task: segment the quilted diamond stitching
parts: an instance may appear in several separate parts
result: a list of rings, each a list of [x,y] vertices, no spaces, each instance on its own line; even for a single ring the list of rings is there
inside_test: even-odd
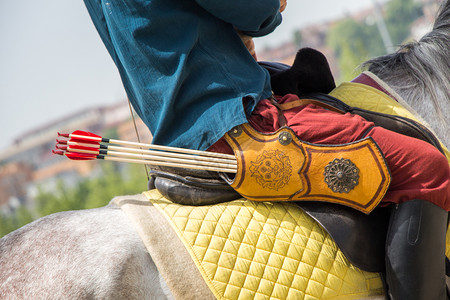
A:
[[[346,103],[352,106],[358,107],[362,107],[368,110],[376,111],[389,114],[397,115],[414,119],[413,115],[394,100],[384,94],[364,85],[355,83],[343,83],[329,94],[335,97],[341,99]],[[363,94],[363,98],[359,96]]]
[[[172,218],[172,222],[178,229],[201,265],[201,270],[214,287],[216,296],[223,299],[269,299],[299,299],[303,298],[314,299],[330,299],[343,296],[381,294],[381,282],[375,291],[368,291],[367,280],[379,280],[378,275],[361,271],[350,265],[331,239],[319,225],[292,204],[284,203],[261,203],[239,200],[212,207],[190,207],[175,205],[152,193],[152,202],[163,211],[165,215]]]

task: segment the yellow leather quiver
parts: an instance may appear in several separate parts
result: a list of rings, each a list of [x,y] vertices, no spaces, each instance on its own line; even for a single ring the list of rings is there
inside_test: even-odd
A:
[[[338,145],[320,145],[307,143],[300,140],[290,128],[284,127],[273,133],[263,134],[255,130],[247,123],[236,127],[226,134],[225,138],[233,150],[237,160],[238,168],[235,178],[227,178],[229,184],[240,194],[249,200],[262,201],[324,201],[345,205],[369,214],[379,203],[388,189],[391,180],[389,170],[382,153],[371,137],[353,143]]]

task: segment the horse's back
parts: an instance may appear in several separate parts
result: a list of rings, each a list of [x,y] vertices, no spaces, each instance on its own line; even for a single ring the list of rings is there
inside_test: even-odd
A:
[[[0,239],[0,299],[29,299],[37,297],[41,299],[147,299],[152,298],[165,299],[168,292],[148,252],[126,217],[120,209],[107,207],[90,210],[63,212],[42,218]]]

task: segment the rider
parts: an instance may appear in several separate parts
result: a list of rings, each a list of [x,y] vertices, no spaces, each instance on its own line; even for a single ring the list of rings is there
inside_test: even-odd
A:
[[[251,38],[270,34],[281,22],[281,13],[286,5],[286,0],[215,1],[211,0],[84,0],[90,15],[121,76],[127,94],[134,108],[153,134],[153,140],[155,144],[232,153],[222,136],[232,128],[241,124],[248,123],[257,130],[264,133],[276,131],[283,124],[276,106],[268,99],[272,96],[269,73],[256,62]],[[445,296],[444,257],[447,213],[450,209],[450,171],[447,159],[436,149],[427,143],[383,129],[357,115],[336,113],[310,103],[284,111],[284,119],[302,141],[320,144],[341,144],[353,142],[368,136],[372,137],[384,154],[392,175],[391,185],[380,205],[395,204],[388,237],[387,262],[388,282],[391,286],[390,292],[395,299],[401,299],[410,293],[418,298],[423,290],[427,291],[428,299],[432,299],[431,291],[435,291],[436,298]],[[297,96],[290,94],[276,97],[280,104],[298,100]],[[433,211],[433,222],[419,222],[425,215],[425,206]],[[404,259],[402,251],[417,262],[413,265]],[[439,246],[433,253],[425,243],[435,243]],[[415,239],[411,242],[411,227],[415,230]],[[426,266],[436,260],[434,269]],[[412,213],[416,218],[409,218]]]

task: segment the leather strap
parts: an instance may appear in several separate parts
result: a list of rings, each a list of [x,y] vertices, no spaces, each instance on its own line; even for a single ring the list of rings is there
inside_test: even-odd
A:
[[[322,102],[318,100],[310,99],[300,99],[298,100],[297,100],[281,104],[278,104],[278,107],[283,111],[305,105],[312,104],[322,107],[328,110],[343,114],[346,112],[337,108]]]
[[[286,109],[282,109],[282,104],[279,104],[275,98],[275,97],[272,96],[268,99],[270,99],[272,105],[273,105],[277,108],[278,114],[278,122],[280,127],[287,126],[287,121],[282,111]]]

